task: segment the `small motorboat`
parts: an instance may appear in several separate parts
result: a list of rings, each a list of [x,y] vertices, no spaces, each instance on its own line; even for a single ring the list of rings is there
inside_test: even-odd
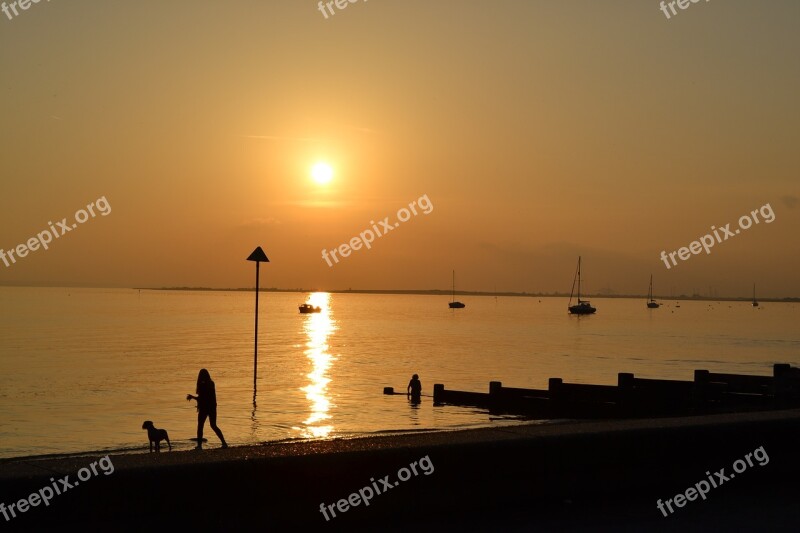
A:
[[[316,313],[317,313],[321,312],[321,308],[318,306],[314,306],[310,304],[306,303],[299,305],[299,310],[301,314]]]

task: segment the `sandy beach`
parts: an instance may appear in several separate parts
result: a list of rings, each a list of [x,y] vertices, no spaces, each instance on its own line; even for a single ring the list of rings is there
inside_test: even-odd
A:
[[[38,506],[4,522],[7,529],[32,531],[69,524],[94,529],[144,531],[176,528],[206,531],[229,531],[260,526],[270,530],[301,526],[313,530],[398,530],[412,528],[419,531],[630,530],[692,530],[725,529],[787,531],[800,528],[800,512],[794,501],[800,493],[795,481],[800,470],[796,452],[800,439],[800,409],[774,412],[624,421],[560,422],[458,431],[420,433],[234,447],[222,451],[213,440],[204,451],[110,455],[114,473],[102,473]],[[60,457],[11,459],[0,462],[0,500],[7,506],[68,475],[70,484],[99,456],[77,455]],[[669,499],[724,467],[729,476],[734,462],[761,446],[768,456],[767,464],[756,463],[709,492],[705,500],[698,498],[663,516],[656,506],[657,499]],[[369,486],[381,492],[352,506],[345,499]],[[397,474],[413,462],[417,468],[401,482]],[[421,458],[428,458],[428,472],[420,471]]]

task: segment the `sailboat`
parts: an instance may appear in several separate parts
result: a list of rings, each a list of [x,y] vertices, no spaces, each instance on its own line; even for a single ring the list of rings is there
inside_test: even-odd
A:
[[[652,309],[659,308],[660,304],[656,302],[653,298],[653,279],[651,273],[650,282],[648,296],[647,307]]]
[[[577,269],[572,288],[568,305],[568,310],[570,314],[584,315],[588,314],[592,314],[596,312],[596,308],[592,307],[589,301],[583,300],[580,299],[581,271],[581,258],[579,255]],[[576,281],[578,286],[577,295],[577,305],[571,305],[571,303]]]
[[[459,308],[465,308],[465,304],[459,301],[455,301],[455,274],[453,269],[453,289],[452,293],[453,295],[453,299],[454,300],[449,303],[449,307],[452,309]]]
[[[759,305],[758,301],[756,300],[755,293],[755,284],[753,284],[753,295],[752,306],[754,307],[758,307]]]

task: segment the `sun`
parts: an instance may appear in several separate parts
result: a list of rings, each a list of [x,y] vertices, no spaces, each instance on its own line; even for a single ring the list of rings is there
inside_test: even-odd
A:
[[[332,167],[328,164],[324,162],[318,162],[312,167],[311,171],[311,175],[314,181],[319,184],[322,185],[329,183],[332,179],[333,175],[333,171]]]

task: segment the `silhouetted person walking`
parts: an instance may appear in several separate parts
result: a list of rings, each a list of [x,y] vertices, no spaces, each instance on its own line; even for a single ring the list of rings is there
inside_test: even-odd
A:
[[[410,398],[415,401],[419,401],[421,396],[422,391],[422,387],[421,382],[417,374],[414,374],[411,379],[408,385],[407,389],[407,393]]]
[[[197,400],[198,419],[197,434],[197,448],[202,449],[203,430],[206,418],[208,418],[212,429],[219,438],[222,444],[222,448],[228,448],[227,444],[221,431],[216,425],[217,409],[215,385],[210,376],[209,372],[204,368],[199,371],[196,387],[196,392],[197,396],[187,395],[187,401],[192,399]]]

